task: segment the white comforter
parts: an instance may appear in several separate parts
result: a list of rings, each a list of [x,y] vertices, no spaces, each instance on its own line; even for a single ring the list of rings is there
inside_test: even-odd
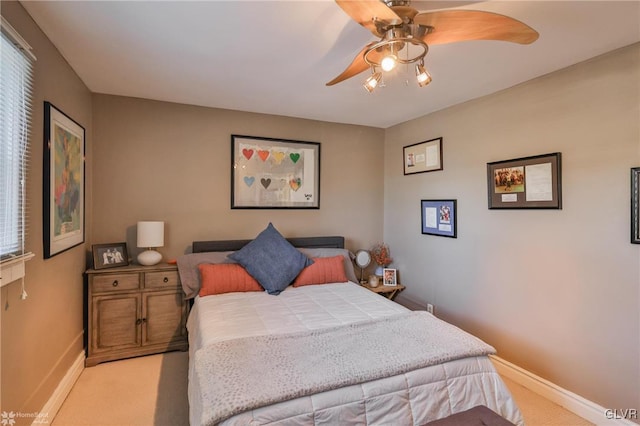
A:
[[[241,413],[222,423],[231,425],[260,424],[392,424],[397,425],[420,424],[480,405],[485,405],[516,424],[522,424],[522,418],[504,385],[487,357],[482,356],[453,361],[412,371],[399,375],[291,400]],[[240,337],[288,333],[294,331],[309,330],[362,321],[407,312],[403,307],[352,283],[338,283],[289,289],[277,296],[272,296],[262,292],[246,293],[235,293],[197,298],[188,321],[190,345],[189,392],[191,426],[199,425],[204,403],[195,376],[193,359],[195,352],[211,343]]]

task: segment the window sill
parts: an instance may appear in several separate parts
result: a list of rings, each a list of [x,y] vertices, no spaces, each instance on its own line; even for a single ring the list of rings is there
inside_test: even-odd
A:
[[[25,263],[34,257],[33,253],[30,252],[23,255],[8,259],[0,262],[0,288],[26,276],[25,275]]]

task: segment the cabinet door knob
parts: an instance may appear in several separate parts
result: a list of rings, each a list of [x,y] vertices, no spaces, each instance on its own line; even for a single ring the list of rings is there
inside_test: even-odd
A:
[[[136,325],[140,325],[142,322],[142,320],[141,319],[137,319],[136,321]]]
[[[118,284],[118,280],[114,280],[112,284],[113,287],[117,287],[119,283]]]
[[[163,281],[164,283],[168,283],[169,281],[168,277],[164,277]]]

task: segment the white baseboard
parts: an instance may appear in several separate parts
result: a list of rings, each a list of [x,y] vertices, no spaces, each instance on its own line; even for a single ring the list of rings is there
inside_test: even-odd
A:
[[[490,356],[498,373],[510,379],[537,394],[561,406],[579,416],[597,425],[614,426],[638,426],[638,424],[625,419],[616,418],[610,419],[607,418],[607,409],[572,392],[558,386],[540,377],[497,356]],[[610,417],[620,417],[620,412],[609,412]]]
[[[45,404],[40,412],[47,416],[45,417],[35,418],[32,425],[50,424],[61,407],[84,368],[85,354],[84,349],[78,356],[60,382],[51,396]]]

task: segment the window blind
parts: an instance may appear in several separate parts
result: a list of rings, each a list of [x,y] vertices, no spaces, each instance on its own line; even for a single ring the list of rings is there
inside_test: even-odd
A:
[[[29,143],[31,115],[33,67],[34,56],[24,41],[2,17],[2,30],[0,40],[0,109],[0,261],[24,255],[26,251],[25,240],[27,229],[27,214],[28,210],[26,192],[27,167],[29,156]]]

